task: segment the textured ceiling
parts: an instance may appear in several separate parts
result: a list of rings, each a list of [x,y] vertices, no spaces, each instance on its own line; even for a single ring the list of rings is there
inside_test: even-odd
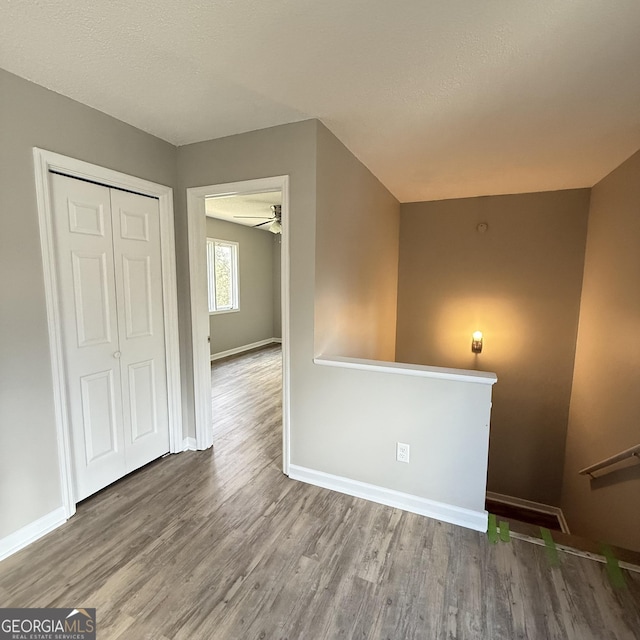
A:
[[[640,2],[636,0],[415,0],[262,0],[0,0],[0,67],[98,109],[178,145],[314,117],[321,119],[400,201],[409,201],[590,186],[640,147]]]

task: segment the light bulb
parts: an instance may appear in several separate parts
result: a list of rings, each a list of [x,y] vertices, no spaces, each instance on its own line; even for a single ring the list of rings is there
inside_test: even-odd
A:
[[[472,353],[478,354],[482,352],[483,344],[483,335],[481,331],[475,331],[472,335]]]

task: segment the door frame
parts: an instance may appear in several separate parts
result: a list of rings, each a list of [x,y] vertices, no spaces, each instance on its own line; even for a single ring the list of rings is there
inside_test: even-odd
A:
[[[173,199],[172,188],[49,151],[33,147],[37,204],[43,265],[50,356],[53,382],[53,394],[61,490],[66,519],[70,517],[77,511],[74,490],[68,400],[61,323],[59,285],[57,277],[55,244],[53,230],[53,214],[50,172],[54,171],[68,176],[134,192],[157,198],[159,202],[163,303],[167,380],[167,388],[170,452],[176,453],[184,450],[182,426],[182,405],[180,371]]]
[[[206,241],[206,221],[205,198],[211,196],[247,195],[272,191],[280,191],[282,196],[281,296],[282,320],[283,376],[283,429],[282,434],[283,472],[288,475],[290,456],[290,298],[289,275],[290,254],[289,207],[289,175],[271,177],[198,187],[187,189],[187,214],[189,259],[193,378],[194,392],[195,448],[199,450],[207,449],[213,445],[213,437],[211,403],[211,365],[208,342],[209,334],[209,318],[207,298]]]

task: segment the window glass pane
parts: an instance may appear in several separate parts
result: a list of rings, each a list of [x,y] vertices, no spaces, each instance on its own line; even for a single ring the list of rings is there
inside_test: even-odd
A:
[[[232,246],[216,244],[215,251],[215,283],[216,305],[217,309],[228,309],[233,307],[233,284],[232,279],[233,275],[232,260]]]
[[[208,288],[208,308],[210,313],[216,310],[215,303],[215,280],[214,276],[215,250],[215,241],[211,239],[207,238],[207,266]]]
[[[207,265],[208,287],[208,303],[210,313],[239,309],[238,282],[238,245],[234,242],[224,241],[207,238]]]

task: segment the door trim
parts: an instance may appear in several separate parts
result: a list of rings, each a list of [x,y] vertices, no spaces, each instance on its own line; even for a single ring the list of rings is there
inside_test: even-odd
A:
[[[283,459],[283,472],[288,475],[290,456],[290,335],[289,312],[290,308],[289,265],[290,256],[289,209],[289,175],[283,175],[265,178],[191,188],[187,189],[187,206],[191,315],[192,356],[194,394],[194,418],[197,450],[207,449],[213,445],[213,438],[211,406],[211,365],[208,345],[209,329],[209,316],[207,304],[206,252],[205,248],[206,228],[205,198],[209,196],[230,196],[275,191],[282,191],[282,225],[281,280],[283,373],[283,433],[282,437]]]
[[[53,171],[77,178],[96,182],[109,187],[124,189],[157,198],[159,202],[161,247],[163,303],[165,335],[170,452],[175,453],[183,451],[182,418],[182,407],[179,350],[173,202],[173,192],[171,188],[59,154],[33,147],[37,204],[43,265],[50,356],[52,371],[56,434],[58,447],[58,460],[63,504],[67,519],[74,514],[76,502],[73,488],[69,416],[68,412],[58,289],[56,270],[56,257],[52,221],[53,213],[49,173]]]

